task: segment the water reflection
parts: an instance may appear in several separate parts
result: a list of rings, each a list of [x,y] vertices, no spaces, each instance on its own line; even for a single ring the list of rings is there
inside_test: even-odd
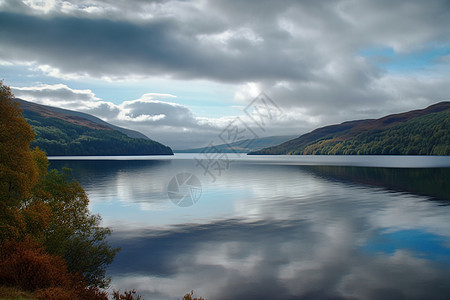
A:
[[[173,299],[192,287],[210,299],[281,299],[302,298],[325,299],[329,298],[384,299],[446,299],[450,293],[448,264],[442,265],[441,261],[448,262],[449,252],[445,245],[449,238],[427,233],[428,239],[434,240],[440,251],[420,247],[425,240],[398,239],[393,231],[389,239],[381,237],[373,224],[368,224],[359,217],[326,222],[312,222],[308,220],[276,222],[241,222],[236,220],[214,223],[204,226],[186,225],[181,228],[162,232],[142,232],[139,238],[127,238],[126,234],[115,236],[115,242],[127,249],[127,253],[122,253],[111,269],[117,285],[137,288],[142,291],[148,291],[149,300],[159,295],[163,299]],[[379,246],[389,245],[389,252]],[[408,243],[418,246],[413,248]]]
[[[123,289],[135,288],[147,299],[176,299],[192,289],[209,299],[448,299],[450,293],[450,207],[432,200],[448,201],[449,169],[401,169],[250,164],[243,162],[235,164],[212,184],[190,160],[154,162],[67,162],[90,195],[94,212],[101,213],[107,225],[114,228],[111,242],[124,248],[108,271],[115,285]],[[180,170],[194,172],[203,182],[203,196],[192,208],[181,208],[173,205],[167,198],[167,181]]]
[[[423,195],[431,197],[437,200],[442,200],[447,201],[448,206],[450,199],[450,168],[429,168],[425,169],[411,168],[383,168],[375,167],[371,168],[365,167],[337,166],[303,166],[304,169],[312,172],[317,175],[330,180],[336,180],[358,184],[364,184],[376,186],[391,190],[406,192],[419,195]]]

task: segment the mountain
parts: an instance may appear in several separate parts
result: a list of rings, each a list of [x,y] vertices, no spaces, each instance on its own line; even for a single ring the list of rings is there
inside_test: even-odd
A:
[[[232,152],[239,153],[247,153],[251,151],[255,151],[267,147],[274,146],[297,137],[298,136],[270,136],[272,137],[267,137],[252,139],[241,140],[233,143],[227,144],[222,144],[210,146],[199,148],[180,150],[174,150],[174,152],[179,153],[196,153],[211,152],[228,153]]]
[[[450,102],[446,101],[435,104],[423,109],[390,115],[377,119],[369,119],[346,122],[340,124],[323,127],[276,146],[270,147],[249,153],[255,155],[305,155],[309,154],[320,155],[350,155],[354,154],[369,155],[450,155]]]
[[[173,155],[172,150],[168,147],[150,139],[141,133],[131,130],[112,125],[93,116],[88,114],[34,103],[15,98],[15,101],[19,103],[24,117],[31,126],[36,134],[35,140],[31,144],[32,147],[38,147],[44,151],[50,156],[61,155]]]

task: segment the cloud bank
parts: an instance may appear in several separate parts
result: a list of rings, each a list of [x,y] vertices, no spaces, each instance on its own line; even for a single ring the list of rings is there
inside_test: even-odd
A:
[[[443,0],[415,1],[354,1],[350,0],[330,1],[185,1],[146,1],[134,0],[123,2],[105,0],[49,1],[21,1],[5,0],[0,3],[0,56],[4,65],[21,64],[48,78],[70,81],[93,78],[114,81],[136,78],[195,81],[202,80],[218,83],[229,84],[235,96],[230,105],[245,105],[257,95],[250,88],[256,87],[267,94],[288,112],[286,122],[272,128],[270,134],[293,134],[295,123],[299,134],[318,126],[352,119],[378,117],[391,113],[419,108],[448,99],[450,72],[450,41],[450,2]],[[73,95],[64,95],[64,87],[54,90],[59,93],[64,102],[87,100],[92,102],[88,109],[110,120],[119,109],[124,123],[127,119],[136,128],[145,122],[165,126],[184,123],[177,131],[203,133],[206,140],[210,135],[208,121],[200,122],[201,116],[194,116],[188,107],[182,108],[172,103],[151,102],[141,99],[116,107],[96,98],[95,94],[78,92]],[[139,106],[145,111],[138,115],[135,109]],[[171,142],[184,137],[173,135]],[[169,110],[177,115],[168,115]]]

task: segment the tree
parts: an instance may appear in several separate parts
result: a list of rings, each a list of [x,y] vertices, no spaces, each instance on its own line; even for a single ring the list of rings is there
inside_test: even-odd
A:
[[[9,87],[3,85],[3,81],[0,81],[0,141],[1,145],[0,150],[0,177],[1,181],[0,196],[3,201],[13,201],[28,195],[38,176],[36,166],[34,163],[32,151],[29,146],[34,137],[34,134],[31,128],[22,116],[21,111],[16,103],[12,101],[12,94]]]
[[[0,81],[0,240],[10,237],[17,237],[25,225],[18,210],[20,200],[30,196],[31,189],[38,180],[38,171],[33,157],[33,153],[29,146],[34,137],[33,131],[22,116],[17,104],[12,101],[12,94],[9,88]]]
[[[12,100],[13,96],[9,88],[0,81],[0,246],[9,240],[32,240],[41,243],[50,255],[58,256],[64,258],[69,272],[82,274],[86,282],[90,286],[105,287],[109,281],[105,277],[105,269],[112,261],[119,249],[114,249],[107,243],[106,238],[111,232],[108,228],[100,227],[101,220],[100,216],[92,215],[88,209],[89,200],[85,192],[78,182],[70,180],[68,171],[60,172],[55,170],[47,171],[49,163],[44,153],[38,149],[30,150],[30,143],[33,139],[34,133],[23,117],[17,104]]]
[[[82,273],[87,283],[92,286],[104,287],[108,285],[109,279],[105,277],[105,269],[112,261],[119,248],[113,248],[107,243],[106,238],[112,232],[107,228],[100,227],[101,220],[100,216],[91,214],[88,209],[89,200],[84,190],[77,181],[70,180],[70,170],[66,169],[61,172],[56,170],[49,171],[39,182],[35,188],[33,201],[39,202],[43,202],[49,205],[54,215],[49,227],[44,232],[44,237],[42,241],[50,254],[62,256],[66,260],[69,271]]]

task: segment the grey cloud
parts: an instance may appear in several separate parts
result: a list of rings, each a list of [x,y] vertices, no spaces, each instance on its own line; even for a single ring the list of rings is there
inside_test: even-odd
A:
[[[72,73],[94,77],[125,78],[129,75],[153,76],[183,79],[205,79],[218,82],[258,83],[262,90],[288,111],[302,110],[304,114],[273,127],[269,134],[300,134],[319,126],[353,119],[380,117],[385,114],[423,107],[448,97],[448,72],[431,69],[428,76],[419,77],[414,74],[391,75],[360,53],[366,49],[392,48],[397,54],[401,55],[439,45],[447,45],[450,32],[450,4],[444,0],[419,1],[293,1],[132,1],[120,2],[109,0],[85,1],[70,1],[74,9],[65,12],[60,1],[48,12],[36,12],[17,1],[4,1],[0,14],[0,56],[6,60],[34,61],[36,65],[47,65],[57,69],[62,73]],[[166,118],[159,120],[166,137],[170,135],[168,124],[183,120],[190,127],[185,134],[202,132],[188,111],[174,111],[179,117],[166,114]],[[106,105],[100,105],[91,112],[110,114],[115,111]],[[202,125],[206,137],[214,137],[212,129]],[[103,8],[95,14],[84,10],[88,6]],[[434,62],[448,67],[448,60],[442,59]],[[141,124],[135,124],[143,130],[150,131]]]
[[[159,125],[164,125],[181,126],[190,127],[197,124],[197,121],[194,116],[191,110],[185,106],[179,105],[174,103],[170,103],[161,101],[151,100],[136,100],[132,101],[128,101],[124,102],[121,106],[126,112],[126,116],[133,118],[138,118],[141,116],[156,116],[161,115],[165,117],[159,120],[155,121],[149,121],[152,123],[156,123]]]
[[[163,74],[180,78],[205,78],[222,81],[253,81],[269,79],[276,80],[317,81],[321,78],[315,73],[330,63],[355,56],[364,47],[378,46],[393,47],[400,50],[413,49],[431,42],[445,42],[450,31],[449,10],[445,1],[436,0],[425,3],[421,1],[398,2],[348,1],[284,1],[280,2],[266,1],[259,2],[231,1],[204,2],[201,7],[190,1],[163,1],[159,2],[131,1],[125,5],[110,1],[89,2],[99,7],[112,7],[117,15],[126,15],[130,10],[135,16],[134,20],[113,18],[109,14],[96,17],[75,17],[68,14],[55,13],[42,16],[2,11],[0,21],[1,28],[0,35],[5,42],[0,49],[3,56],[35,61],[53,66],[65,72],[85,73],[95,76],[108,76],[133,74],[154,75]],[[261,41],[254,44],[249,39],[235,34],[240,29],[251,29]],[[211,43],[216,36],[228,31],[232,36],[218,43]],[[153,14],[152,18],[139,17],[139,12]],[[79,7],[83,7],[83,1],[77,1]],[[347,65],[350,70],[358,67]]]
[[[8,46],[4,46],[2,50],[14,50],[7,48],[18,46],[16,54],[27,60],[37,60],[44,64],[56,66],[64,71],[75,72],[86,72],[95,75],[106,75],[110,68],[125,68],[129,65],[138,65],[139,60],[154,62],[157,69],[158,61],[154,58],[165,53],[161,46],[168,43],[164,34],[168,29],[168,25],[163,22],[150,23],[146,28],[131,24],[104,20],[99,20],[68,18],[59,17],[50,19],[45,19],[33,16],[24,16],[16,14],[2,13],[1,18],[2,27],[1,36]]]
[[[207,141],[215,138],[220,131],[219,127],[215,127],[210,124],[201,124],[194,114],[188,107],[169,102],[153,100],[147,100],[137,99],[139,100],[125,101],[120,107],[121,112],[115,117],[117,118],[109,120],[116,125],[135,129],[145,134],[152,139],[156,140],[177,149],[185,149],[206,145]]]
[[[279,86],[272,82],[267,82],[261,87],[280,105],[291,109],[297,107],[304,108],[306,115],[312,118],[317,118],[319,125],[312,122],[307,123],[305,129],[310,131],[320,125],[331,124],[351,120],[382,117],[388,114],[397,113],[426,107],[432,104],[449,99],[450,87],[444,83],[448,81],[447,77],[435,78],[423,76],[418,78],[401,75],[379,75],[374,71],[370,77],[370,71],[360,74],[359,85],[352,84],[353,76],[359,76],[357,73],[343,74],[339,78],[333,77],[324,78],[323,83],[311,84],[293,84],[289,87]]]
[[[237,55],[229,53],[219,47],[208,48],[200,44],[194,36],[183,36],[182,26],[173,18],[148,21],[144,24],[137,24],[121,21],[112,21],[104,19],[84,19],[65,17],[46,18],[35,16],[27,16],[2,12],[0,16],[0,36],[4,42],[0,51],[4,57],[34,61],[56,67],[64,72],[85,73],[95,76],[124,75],[134,73],[151,75],[166,74],[182,78],[212,78],[235,81],[250,78],[276,77],[285,78],[299,77],[303,73],[294,68],[285,68],[289,63],[289,58],[282,56],[273,56],[271,60],[266,59],[273,53],[264,48],[252,48],[252,53],[239,51]]]
[[[120,108],[112,103],[103,101],[97,101],[93,103],[92,102],[87,104],[89,105],[85,106],[79,106],[77,109],[86,113],[93,114],[91,115],[97,116],[104,120],[109,122],[115,120],[121,111]]]
[[[448,26],[450,14],[450,2],[443,0],[427,1],[426,3],[420,0],[410,1],[397,1],[395,2],[385,0],[381,1],[369,1],[353,3],[343,6],[343,12],[354,22],[358,24],[354,28],[359,35],[365,34],[365,40],[368,41],[372,40],[372,44],[379,44],[393,47],[397,50],[405,52],[413,51],[428,46],[430,42],[445,42],[448,38],[450,31]]]

